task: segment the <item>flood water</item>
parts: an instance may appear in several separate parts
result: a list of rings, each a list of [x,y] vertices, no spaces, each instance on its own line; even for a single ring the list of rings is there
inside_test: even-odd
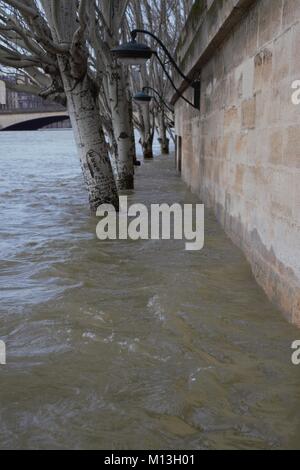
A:
[[[210,212],[206,212],[205,248],[199,252],[186,252],[182,241],[98,241],[95,234],[97,219],[90,215],[71,131],[0,133],[0,247],[1,269],[0,339],[7,343],[7,365],[0,367],[0,449],[241,449],[300,448],[300,368],[291,364],[291,343],[300,337],[300,331],[287,323],[256,284],[243,254],[230,242]],[[163,156],[137,169],[135,193],[130,196],[130,202],[197,202],[174,171],[173,157]]]

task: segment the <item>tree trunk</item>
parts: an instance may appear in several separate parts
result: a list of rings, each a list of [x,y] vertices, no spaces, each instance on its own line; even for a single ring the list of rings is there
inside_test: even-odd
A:
[[[142,143],[143,155],[144,159],[153,159],[153,139],[149,137],[147,138],[145,138]]]
[[[161,148],[161,153],[164,154],[169,154],[169,140],[167,136],[167,131],[165,121],[165,117],[163,112],[160,112],[158,115],[159,138],[159,140]]]
[[[118,147],[115,138],[112,126],[105,126],[104,124],[104,131],[108,141],[108,152],[109,154],[112,167],[115,180],[116,182],[118,178],[117,162],[118,158]]]
[[[130,111],[126,89],[126,85],[121,66],[115,65],[109,68],[109,90],[111,105],[112,121],[115,137],[118,148],[118,157],[117,161],[118,175],[118,188],[121,190],[129,190],[134,188],[134,171],[135,149],[135,144],[132,137],[132,126],[130,118]]]
[[[131,131],[131,138],[133,149],[134,149],[133,162],[135,166],[139,166],[140,165],[140,161],[137,159],[136,150],[135,134],[134,123],[133,111],[132,100],[130,100],[128,101],[129,113],[129,120]]]
[[[91,210],[95,212],[99,206],[104,203],[112,204],[117,210],[119,206],[118,193],[108,152],[101,121],[97,93],[93,91],[93,85],[88,76],[86,75],[83,80],[74,85],[74,80],[70,81],[66,75],[62,72],[70,117],[80,158],[81,164],[86,185],[88,189]]]
[[[142,112],[144,127],[143,131],[141,135],[141,142],[143,153],[144,159],[152,159],[153,157],[153,148],[154,126],[154,122],[152,127],[151,123],[151,119],[149,107],[143,107]]]
[[[77,2],[71,2],[67,0],[56,1],[52,0],[41,0],[54,40],[61,45],[68,45],[69,53],[57,53],[57,58],[66,97],[68,109],[75,137],[84,177],[88,191],[91,210],[95,213],[100,204],[106,203],[112,204],[118,211],[119,201],[117,188],[105,140],[98,99],[98,91],[94,83],[88,74],[88,52],[85,46],[85,33],[86,25],[83,10],[77,11]],[[86,2],[80,2],[80,6],[86,7]],[[77,12],[79,17],[79,23],[77,17]]]

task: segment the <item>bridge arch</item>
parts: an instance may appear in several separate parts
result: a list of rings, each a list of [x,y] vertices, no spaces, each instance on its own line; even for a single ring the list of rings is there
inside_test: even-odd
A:
[[[32,131],[40,129],[46,126],[57,122],[61,122],[66,120],[70,118],[69,117],[68,115],[63,116],[60,115],[56,116],[51,116],[36,118],[28,120],[23,121],[13,124],[1,129],[1,131]]]
[[[37,130],[48,125],[58,122],[64,121],[68,119],[69,117],[67,110],[63,110],[59,109],[51,111],[47,111],[35,109],[35,110],[0,111],[0,131],[26,131]]]

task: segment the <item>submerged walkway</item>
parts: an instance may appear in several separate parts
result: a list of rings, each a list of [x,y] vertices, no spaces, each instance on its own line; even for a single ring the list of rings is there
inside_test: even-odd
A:
[[[26,228],[31,234],[30,254],[24,251],[8,255],[6,273],[24,301],[21,306],[13,304],[12,295],[5,299],[9,314],[5,315],[0,335],[7,338],[10,364],[0,371],[0,447],[140,449],[273,448],[300,446],[299,421],[300,369],[291,364],[291,344],[299,335],[299,330],[289,325],[269,302],[254,280],[244,256],[228,239],[210,212],[206,213],[206,247],[200,252],[184,252],[183,243],[175,241],[101,242],[95,238],[96,220],[83,211],[82,183],[79,174],[62,182],[61,177],[50,177],[51,201],[45,219]],[[173,158],[160,157],[138,168],[136,190],[129,200],[139,202],[197,202],[174,171]],[[42,214],[48,204],[39,197],[39,191],[47,192],[44,179],[44,184],[35,189],[35,212]],[[27,263],[26,280],[17,288],[17,277],[24,275],[21,263]],[[15,263],[11,272],[9,263]]]

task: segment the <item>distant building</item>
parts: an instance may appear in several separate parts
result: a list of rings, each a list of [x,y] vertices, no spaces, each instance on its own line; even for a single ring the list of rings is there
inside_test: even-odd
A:
[[[39,112],[56,110],[60,108],[63,112],[64,108],[58,104],[50,101],[45,100],[41,97],[36,95],[30,94],[20,91],[13,91],[7,84],[6,82],[24,84],[29,84],[30,82],[29,78],[23,75],[13,77],[4,75],[0,76],[0,113],[19,111],[27,111],[38,110]],[[53,123],[45,127],[49,128],[70,128],[71,124],[69,118],[68,120]]]
[[[2,80],[0,80],[0,106],[5,106],[6,104],[6,86],[4,81]]]
[[[5,86],[6,82],[24,84],[30,84],[29,78],[23,75],[13,77],[2,75],[0,78],[0,110],[4,110],[8,111],[17,110],[36,109],[48,111],[54,108],[57,109],[59,105],[43,99],[42,97],[26,93],[19,91],[15,91],[11,90],[8,86]]]

